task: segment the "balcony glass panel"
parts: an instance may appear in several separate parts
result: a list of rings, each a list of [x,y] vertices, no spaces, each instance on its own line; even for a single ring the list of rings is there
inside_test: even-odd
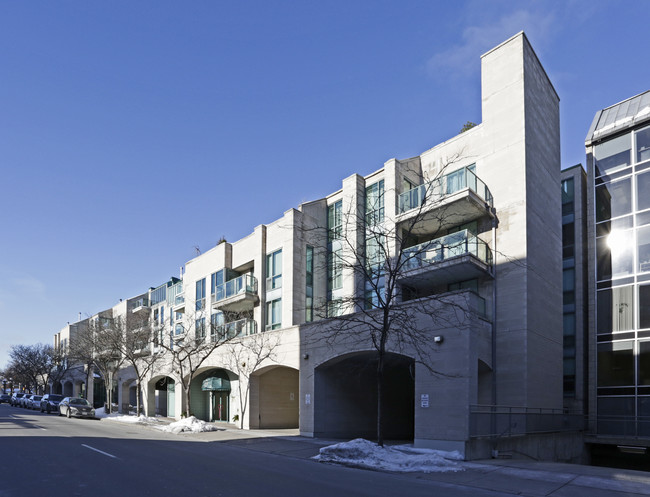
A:
[[[255,277],[250,274],[245,274],[215,287],[214,301],[218,301],[237,295],[247,293],[257,294],[257,281]]]
[[[493,198],[488,188],[482,180],[476,176],[470,167],[466,167],[447,174],[430,182],[418,186],[399,195],[399,212],[403,213],[421,206],[424,202],[438,201],[447,196],[467,188],[471,190],[475,193],[491,207],[493,206]]]
[[[492,255],[490,249],[485,242],[474,235],[468,230],[462,230],[409,248],[404,250],[403,255],[404,261],[404,269],[409,270],[426,266],[464,255],[473,255],[488,265],[492,265]]]
[[[213,342],[229,339],[240,336],[246,336],[254,334],[257,332],[256,322],[251,319],[242,319],[236,321],[222,324],[214,327],[211,334],[211,338]]]

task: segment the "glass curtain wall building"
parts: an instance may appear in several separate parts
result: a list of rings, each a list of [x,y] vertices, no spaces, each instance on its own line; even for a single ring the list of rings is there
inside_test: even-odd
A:
[[[589,231],[590,255],[593,259],[590,274],[590,289],[595,296],[590,303],[590,328],[593,334],[590,350],[595,362],[590,381],[594,394],[590,409],[598,435],[641,438],[650,438],[650,91],[597,112],[586,140],[589,181]]]

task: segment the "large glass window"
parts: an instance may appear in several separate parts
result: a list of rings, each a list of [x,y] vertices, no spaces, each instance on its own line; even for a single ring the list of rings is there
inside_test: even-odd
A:
[[[650,159],[650,127],[648,127],[643,129],[636,132],[636,161],[641,162]]]
[[[329,251],[328,258],[328,290],[334,290],[342,288],[342,271],[343,267],[342,260],[342,249],[340,246]]]
[[[630,164],[631,146],[631,142],[630,135],[628,134],[607,141],[594,147],[594,160],[597,176],[608,174],[625,167]]]
[[[195,321],[195,336],[196,340],[198,343],[202,343],[204,341],[206,334],[205,322],[205,318],[200,318],[196,320]]]
[[[204,277],[203,279],[196,281],[196,289],[195,296],[196,306],[196,310],[202,310],[205,306],[206,281]]]
[[[637,246],[638,268],[638,272],[650,272],[650,226],[637,229]]]
[[[269,291],[277,288],[281,288],[282,284],[282,251],[281,249],[267,255],[266,268],[266,289]]]
[[[342,201],[340,200],[335,203],[328,206],[328,237],[330,241],[335,240],[341,238],[342,234]]]
[[[631,179],[630,177],[617,181],[596,186],[596,221],[598,222],[625,215],[630,213],[632,209]]]
[[[641,211],[650,208],[650,171],[649,171],[636,175],[637,191],[637,210]]]
[[[373,226],[384,221],[384,180],[380,180],[380,181],[371,185],[366,188],[366,202],[365,206],[366,212],[366,225]]]
[[[634,386],[634,360],[633,341],[621,341],[623,342],[602,343],[598,345],[598,387]]]
[[[638,385],[650,385],[650,341],[643,341],[638,343],[639,350],[638,355]]]
[[[641,285],[638,287],[639,299],[639,329],[646,329],[650,328],[650,285]]]
[[[630,330],[634,330],[634,286],[630,285],[611,289],[601,290],[597,292],[597,333],[607,333]]]
[[[612,230],[608,236],[597,239],[596,245],[597,253],[597,276],[598,280],[604,280],[626,276],[632,274],[634,267],[634,234],[633,230],[619,231],[621,230]]]
[[[563,224],[562,229],[563,258],[569,258],[574,257],[575,235],[575,222],[570,222],[572,223]]]
[[[273,330],[281,328],[282,315],[281,299],[277,299],[266,303],[266,330]]]

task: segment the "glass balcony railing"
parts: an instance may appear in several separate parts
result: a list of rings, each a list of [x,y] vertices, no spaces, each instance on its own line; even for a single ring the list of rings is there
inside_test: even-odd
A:
[[[418,186],[399,195],[399,213],[403,213],[421,206],[425,203],[437,200],[440,200],[446,196],[468,188],[475,193],[491,207],[493,207],[493,197],[485,183],[481,180],[476,175],[469,167],[466,167],[447,174],[430,182]]]
[[[257,280],[252,274],[246,274],[228,281],[220,285],[216,286],[213,296],[213,301],[215,302],[241,294],[249,293],[256,294],[257,292]]]
[[[491,251],[486,243],[467,230],[463,230],[405,249],[402,255],[404,259],[404,269],[409,270],[426,266],[448,260],[458,256],[467,255],[473,255],[488,265],[492,265],[492,256]]]
[[[256,334],[257,330],[256,321],[247,318],[215,326],[211,333],[211,340],[214,342],[233,338],[241,336],[246,336]]]
[[[176,295],[173,300],[173,305],[175,306],[179,305],[184,304],[185,300],[184,298],[184,294],[181,293]]]
[[[139,298],[133,302],[133,309],[136,309],[145,307],[149,307],[149,300],[146,298]]]

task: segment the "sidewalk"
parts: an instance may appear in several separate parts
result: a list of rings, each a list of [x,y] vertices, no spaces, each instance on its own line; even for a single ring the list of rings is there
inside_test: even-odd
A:
[[[494,491],[498,493],[535,497],[547,496],[554,497],[605,497],[650,496],[650,473],[591,466],[518,460],[482,460],[464,463],[465,470],[458,472],[434,473],[399,473],[405,476]],[[201,433],[197,436],[206,441],[217,442],[252,450],[285,456],[307,459],[317,455],[321,447],[340,442],[340,440],[325,440],[298,436],[298,430],[241,430],[227,428],[222,431]]]
[[[621,497],[650,496],[650,472],[635,471],[593,466],[519,460],[490,459],[461,463],[465,471],[428,473],[420,472],[398,474],[407,477],[434,481],[471,488],[494,491],[496,495],[516,495],[528,497]],[[220,443],[245,449],[294,458],[309,459],[319,454],[320,448],[343,441],[301,437],[298,429],[274,430],[240,430],[235,424],[217,424],[218,431],[186,434],[179,434],[198,441]],[[160,420],[164,423],[173,420]]]

